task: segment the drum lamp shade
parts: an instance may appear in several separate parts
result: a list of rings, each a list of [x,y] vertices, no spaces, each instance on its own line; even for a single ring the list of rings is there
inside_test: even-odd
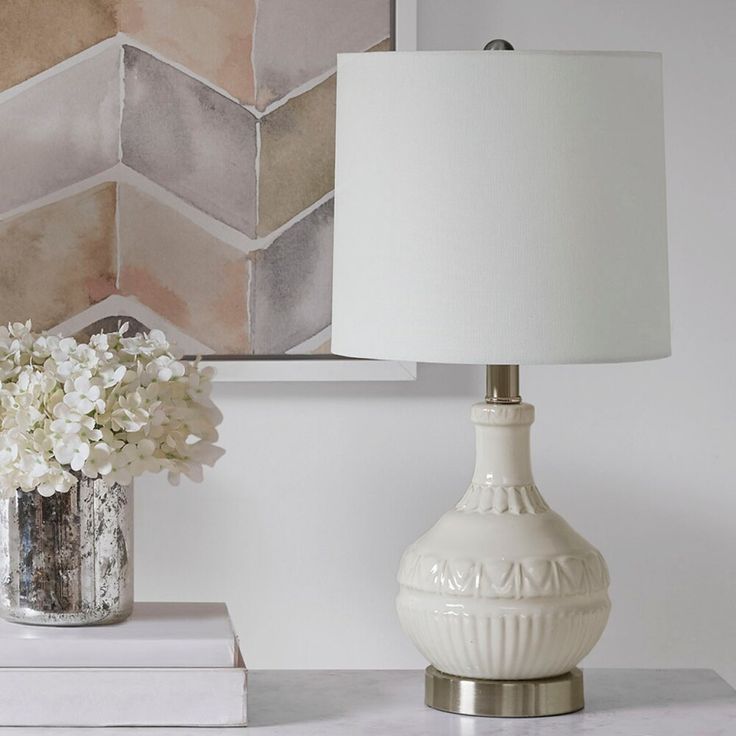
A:
[[[468,52],[378,52],[338,56],[332,351],[345,356],[452,363],[521,364],[637,361],[668,356],[670,346],[661,57],[655,53],[476,51]]]

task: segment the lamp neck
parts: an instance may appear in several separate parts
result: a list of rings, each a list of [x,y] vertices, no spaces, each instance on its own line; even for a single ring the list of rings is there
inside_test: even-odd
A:
[[[486,365],[486,394],[485,401],[489,404],[517,404],[521,403],[521,397],[519,393],[519,365],[514,365],[503,364],[499,365]]]
[[[509,405],[479,403],[472,406],[471,419],[475,426],[476,442],[476,460],[473,483],[477,485],[510,486],[534,485],[530,457],[530,426],[534,419],[534,406],[524,403]]]

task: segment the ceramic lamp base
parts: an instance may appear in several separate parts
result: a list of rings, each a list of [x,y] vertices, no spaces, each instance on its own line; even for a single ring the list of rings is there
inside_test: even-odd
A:
[[[529,680],[489,680],[449,675],[431,666],[425,670],[425,704],[435,709],[463,715],[503,717],[535,717],[567,714],[582,709],[584,705],[583,673],[576,667],[570,672],[554,677]]]
[[[546,705],[533,706],[541,691],[527,683],[545,681],[544,692],[565,692],[566,680],[599,639],[606,624],[610,608],[607,567],[600,552],[569,526],[545,501],[532,478],[528,432],[534,417],[534,407],[523,403],[507,405],[484,403],[474,405],[471,416],[476,430],[476,465],[471,484],[462,499],[404,553],[400,566],[397,608],[401,625],[435,670],[452,680],[432,679],[432,705],[448,697],[446,710],[460,713],[466,690],[493,694],[469,698],[471,702],[489,701],[487,712],[495,714],[499,682],[503,692],[528,694],[507,696],[531,704],[516,715],[551,714]],[[582,708],[582,697],[560,696],[553,712],[562,713]],[[444,692],[458,692],[456,701]]]

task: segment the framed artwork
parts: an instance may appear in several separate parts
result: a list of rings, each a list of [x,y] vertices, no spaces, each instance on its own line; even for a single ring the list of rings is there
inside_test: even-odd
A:
[[[215,362],[220,380],[410,380],[416,376],[414,363],[341,359],[330,354],[335,86],[336,53],[370,52],[395,48],[397,7],[387,0],[22,0],[0,3],[0,322],[33,320],[34,327],[81,336],[129,322],[132,330],[162,328],[184,352]],[[398,3],[409,37],[416,28],[416,7]]]

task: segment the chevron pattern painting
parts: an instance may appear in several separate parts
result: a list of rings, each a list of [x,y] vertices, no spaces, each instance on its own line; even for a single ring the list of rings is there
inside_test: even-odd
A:
[[[329,353],[333,204],[335,69],[337,52],[390,49],[390,0],[2,0],[0,14],[0,322],[33,320],[35,327],[82,335],[127,320],[135,327],[162,327],[186,353],[215,356]]]

